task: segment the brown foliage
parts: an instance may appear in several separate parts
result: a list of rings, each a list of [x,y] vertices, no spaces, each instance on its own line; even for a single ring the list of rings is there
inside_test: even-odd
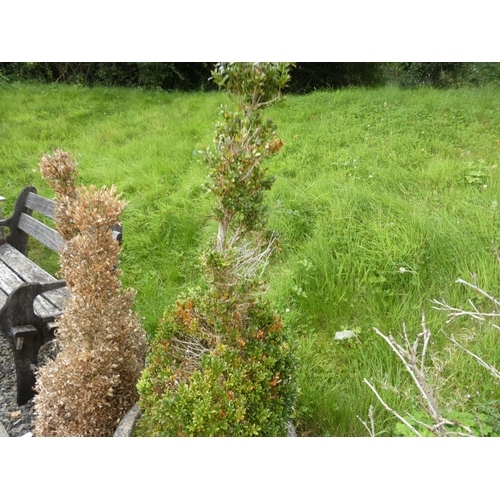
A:
[[[56,208],[56,218],[58,229],[62,237],[66,240],[70,239],[75,234],[72,222],[69,216],[66,212],[66,208],[71,206],[71,199],[75,197],[77,172],[76,171],[77,162],[69,153],[55,149],[53,156],[48,155],[44,155],[39,163],[39,166],[42,178],[46,179],[49,186],[53,189],[57,196],[58,202]]]
[[[66,248],[60,253],[61,273],[69,288],[71,295],[64,314],[59,318],[57,338],[61,349],[58,356],[38,371],[35,401],[37,415],[34,433],[38,436],[111,436],[120,419],[138,399],[136,384],[143,366],[145,347],[145,333],[137,317],[132,311],[135,292],[131,289],[123,290],[117,271],[120,247],[112,237],[110,226],[117,223],[125,205],[115,193],[115,188],[73,187],[67,179],[75,180],[76,176],[74,170],[68,177],[69,154],[59,151],[57,156],[42,159],[40,166],[45,176],[52,179],[51,185],[56,191],[57,212],[56,223],[58,229],[66,238]]]

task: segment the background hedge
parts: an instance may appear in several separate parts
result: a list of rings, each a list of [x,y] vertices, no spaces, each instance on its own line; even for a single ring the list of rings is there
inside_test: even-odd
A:
[[[401,86],[422,86],[447,87],[465,85],[480,85],[500,82],[500,63],[434,62],[412,62],[390,63],[366,62],[298,62],[291,73],[291,85],[287,91],[293,93],[307,93],[317,89],[331,88],[335,89],[348,86],[359,86],[372,87],[389,83]],[[154,89],[190,91],[197,90],[216,90],[215,86],[210,78],[214,63],[207,62],[5,62],[0,64],[0,82],[31,81],[42,83],[64,82],[69,84],[136,87]]]

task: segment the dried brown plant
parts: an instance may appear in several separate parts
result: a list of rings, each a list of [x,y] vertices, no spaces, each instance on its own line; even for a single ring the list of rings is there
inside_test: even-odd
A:
[[[77,162],[69,153],[55,148],[53,156],[47,154],[42,157],[39,163],[39,168],[43,179],[47,180],[48,185],[53,189],[56,194],[58,201],[55,212],[58,229],[63,239],[67,240],[76,234],[73,224],[66,210],[66,208],[71,206],[71,200],[75,197],[77,176]]]
[[[123,290],[118,271],[120,244],[113,239],[110,227],[116,224],[126,204],[120,200],[115,188],[75,187],[76,173],[74,169],[68,176],[70,163],[68,153],[60,152],[52,158],[43,157],[40,166],[56,191],[57,214],[56,227],[65,237],[66,246],[60,253],[61,275],[66,281],[71,295],[63,315],[59,318],[57,338],[60,350],[55,360],[50,361],[38,371],[35,401],[36,417],[34,435],[39,436],[112,436],[119,421],[138,399],[136,384],[143,366],[145,351],[145,333],[136,315],[132,311],[135,292],[131,289]]]

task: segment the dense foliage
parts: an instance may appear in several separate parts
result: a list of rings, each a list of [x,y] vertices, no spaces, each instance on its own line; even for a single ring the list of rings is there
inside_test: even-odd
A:
[[[369,62],[364,63],[356,62],[303,62],[297,64],[291,74],[291,80],[290,91],[294,93],[307,93],[319,89],[334,89],[351,86],[360,86],[373,87],[384,83],[384,67],[381,63]]]
[[[446,88],[464,85],[478,85],[500,81],[500,64],[496,63],[443,62],[402,62],[392,65],[396,83],[404,87],[409,87],[425,85],[437,88]]]
[[[144,415],[140,423],[139,433],[154,436],[252,436],[257,435],[278,436],[286,434],[286,422],[291,418],[294,401],[294,385],[290,377],[294,369],[292,346],[284,340],[283,325],[280,317],[256,293],[245,285],[232,290],[231,295],[222,296],[214,289],[193,291],[189,297],[180,298],[174,307],[168,311],[160,322],[156,337],[151,343],[147,369],[139,382],[140,404]]]

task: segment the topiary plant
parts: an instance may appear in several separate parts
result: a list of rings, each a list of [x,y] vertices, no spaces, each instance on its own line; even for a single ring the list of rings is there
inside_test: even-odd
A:
[[[275,135],[276,126],[262,116],[262,109],[277,100],[288,79],[289,63],[220,63],[212,73],[216,84],[226,89],[236,104],[236,112],[222,108],[222,121],[216,125],[215,148],[204,151],[204,159],[209,171],[207,188],[215,197],[214,216],[218,223],[217,238],[200,257],[207,285],[179,298],[175,306],[167,310],[160,322],[147,358],[147,364],[138,385],[143,416],[139,424],[139,433],[143,435],[170,436],[286,436],[288,421],[292,418],[295,393],[293,374],[295,367],[295,354],[280,317],[265,298],[266,285],[260,278],[276,240],[265,231],[264,192],[271,187],[273,180],[260,164],[269,156],[277,152],[283,144]]]
[[[117,223],[126,203],[120,201],[115,189],[76,186],[76,163],[68,153],[56,150],[54,156],[45,155],[39,163],[42,175],[56,192],[56,225],[66,244],[60,255],[61,275],[65,279],[71,295],[64,313],[58,320],[58,332],[56,336],[59,346],[58,356],[40,368],[37,377],[35,401],[36,416],[34,434],[38,436],[112,436],[119,421],[138,399],[136,384],[143,366],[145,351],[145,333],[136,315],[132,313],[134,290],[122,290],[117,268],[120,246],[112,237],[111,226]]]

